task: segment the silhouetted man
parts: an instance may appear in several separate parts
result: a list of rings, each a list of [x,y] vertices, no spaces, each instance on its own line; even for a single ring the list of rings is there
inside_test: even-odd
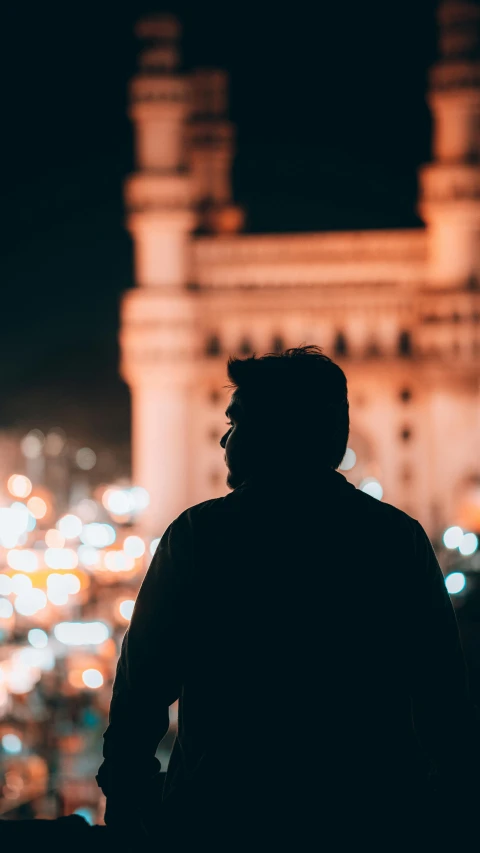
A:
[[[107,796],[106,822],[121,838],[150,836],[161,850],[255,851],[298,850],[437,850],[446,830],[440,809],[434,810],[431,779],[435,777],[438,802],[462,812],[459,828],[474,803],[477,732],[455,617],[434,552],[421,525],[404,513],[361,492],[336,471],[346,451],[349,423],[346,377],[342,370],[313,345],[259,358],[229,360],[228,371],[234,390],[227,412],[228,429],[222,439],[231,494],[193,506],[175,519],[163,536],[141,588],[119,660],[98,782]],[[168,708],[179,698],[178,731],[162,794],[155,794],[156,750],[169,725]]]

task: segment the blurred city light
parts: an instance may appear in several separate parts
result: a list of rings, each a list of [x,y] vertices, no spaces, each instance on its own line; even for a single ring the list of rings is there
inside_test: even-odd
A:
[[[0,574],[0,595],[10,595],[12,592],[12,580],[8,575],[4,574]]]
[[[12,733],[4,734],[1,741],[3,749],[10,754],[19,754],[22,750],[22,742],[16,734]]]
[[[349,471],[355,466],[357,459],[355,451],[351,448],[347,447],[344,457],[339,467],[339,471]]]
[[[59,530],[53,528],[46,531],[45,536],[45,542],[48,548],[56,549],[57,548],[63,548],[65,544],[65,537],[61,534]]]
[[[48,456],[55,457],[59,456],[62,452],[65,446],[66,440],[64,432],[59,428],[56,429],[49,432],[46,437],[44,446],[45,452]]]
[[[449,594],[457,594],[461,592],[465,589],[466,585],[466,579],[465,575],[461,572],[454,572],[446,576],[445,583],[447,590]]]
[[[47,597],[43,590],[32,588],[32,589],[24,592],[18,595],[15,601],[15,609],[20,615],[27,616],[34,615],[45,607],[47,603]]]
[[[26,575],[22,574],[14,574],[11,579],[11,588],[12,592],[16,595],[21,595],[31,590],[33,585],[31,578]]]
[[[38,555],[32,550],[11,549],[7,553],[7,563],[9,567],[17,571],[24,572],[35,572],[38,568],[39,562]]]
[[[151,541],[149,548],[152,558],[160,542],[160,538],[156,538]]]
[[[128,599],[120,602],[119,610],[121,615],[126,621],[130,621],[133,611],[135,603],[134,599]]]
[[[104,548],[114,544],[116,537],[116,533],[114,528],[109,524],[93,522],[85,526],[80,536],[81,540],[85,545],[92,546],[96,548]]]
[[[383,489],[380,483],[377,479],[372,477],[368,477],[363,480],[360,484],[360,490],[374,498],[381,500],[383,496]]]
[[[21,440],[21,449],[24,456],[29,459],[33,460],[41,456],[45,440],[43,435],[40,430],[32,430]]]
[[[464,534],[462,528],[458,526],[453,526],[444,531],[443,538],[443,542],[446,548],[451,549],[455,549],[459,547],[461,541]]]
[[[92,449],[87,447],[83,447],[77,451],[75,458],[77,466],[81,469],[87,471],[93,469],[96,463],[96,454]]]
[[[21,498],[25,498],[32,492],[32,484],[29,478],[23,475],[13,474],[8,480],[7,487],[9,491],[14,497]]]
[[[13,605],[8,599],[0,597],[0,619],[8,619],[12,616],[13,612]]]
[[[78,555],[79,561],[83,566],[88,567],[94,567],[99,565],[100,561],[100,553],[96,547],[85,545],[81,545],[78,549]]]
[[[477,549],[478,545],[478,540],[477,536],[473,533],[465,533],[462,537],[460,542],[459,549],[460,553],[464,556],[469,556],[473,554]]]
[[[41,649],[46,647],[48,643],[48,637],[47,633],[43,630],[39,628],[31,628],[28,633],[28,641],[33,647],[37,649]]]
[[[112,572],[118,572],[131,571],[135,566],[135,559],[124,552],[119,550],[110,550],[105,555],[105,567]]]
[[[73,569],[77,567],[78,563],[78,555],[73,549],[67,548],[47,548],[44,555],[45,564],[52,569]]]
[[[57,624],[54,628],[54,636],[62,643],[68,645],[98,645],[104,642],[109,637],[110,633],[107,625],[102,622],[96,621],[94,622],[64,622]]]
[[[72,514],[68,514],[59,519],[56,526],[63,537],[68,540],[78,538],[82,532],[83,526],[81,519],[77,516]]]
[[[102,675],[100,671],[94,668],[90,668],[85,670],[82,674],[82,679],[85,685],[93,690],[102,686],[104,680]]]
[[[86,806],[82,806],[74,810],[73,814],[79,815],[79,816],[83,817],[88,824],[93,825],[95,821],[94,820],[94,816],[92,810]]]
[[[40,497],[36,496],[32,496],[27,503],[27,507],[30,512],[36,520],[42,519],[47,513],[48,507],[45,501]]]
[[[132,535],[127,537],[126,538],[123,545],[123,548],[126,554],[134,558],[138,558],[144,555],[146,549],[145,544],[141,537]]]

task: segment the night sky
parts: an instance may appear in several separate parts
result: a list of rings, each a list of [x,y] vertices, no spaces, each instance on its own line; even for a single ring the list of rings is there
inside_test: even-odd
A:
[[[131,241],[123,228],[122,179],[133,167],[132,132],[126,116],[126,85],[134,70],[138,47],[132,35],[133,21],[148,11],[175,12],[184,24],[184,66],[220,65],[231,73],[231,117],[238,125],[238,154],[234,176],[235,199],[247,208],[249,231],[286,231],[415,226],[416,168],[430,157],[430,119],[424,97],[427,69],[435,56],[434,0],[295,3],[172,2],[169,6],[125,0],[74,3],[12,3],[3,15],[2,74],[3,158],[2,195],[0,428],[62,425],[80,441],[115,443],[128,441],[129,393],[117,376],[118,301],[122,292],[133,284]]]

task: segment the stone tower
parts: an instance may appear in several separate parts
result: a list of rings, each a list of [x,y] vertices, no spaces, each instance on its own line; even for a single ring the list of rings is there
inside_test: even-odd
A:
[[[198,380],[198,308],[191,264],[191,236],[194,231],[208,233],[236,231],[242,224],[241,211],[231,203],[230,173],[233,154],[233,128],[225,117],[227,80],[224,71],[201,69],[188,77],[178,72],[180,25],[175,18],[159,14],[139,21],[135,32],[144,45],[139,58],[140,68],[130,85],[130,116],[134,126],[137,171],[126,180],[125,195],[128,228],[133,239],[136,288],[125,294],[122,307],[121,352],[121,372],[130,387],[132,403],[132,467],[135,482],[144,485],[150,493],[150,506],[143,518],[148,532],[161,531],[188,503],[191,495],[192,395]]]

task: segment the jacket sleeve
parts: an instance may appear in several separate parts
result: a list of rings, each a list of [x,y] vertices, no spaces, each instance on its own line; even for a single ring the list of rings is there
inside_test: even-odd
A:
[[[457,792],[478,789],[478,760],[480,755],[477,713],[470,694],[467,671],[456,618],[445,584],[445,580],[430,542],[423,528],[416,521],[414,587],[411,591],[414,615],[411,633],[411,663],[410,667],[413,722],[421,744],[428,756],[441,785],[453,786]]]
[[[160,768],[155,753],[159,743],[169,728],[169,706],[178,699],[181,689],[183,673],[184,641],[183,619],[186,591],[191,563],[191,533],[188,514],[184,513],[171,524],[162,537],[138,594],[130,624],[124,637],[115,677],[109,715],[109,724],[104,734],[103,761],[96,778],[108,800],[105,820],[108,825],[124,821],[126,804],[130,815],[140,803],[145,790]]]

